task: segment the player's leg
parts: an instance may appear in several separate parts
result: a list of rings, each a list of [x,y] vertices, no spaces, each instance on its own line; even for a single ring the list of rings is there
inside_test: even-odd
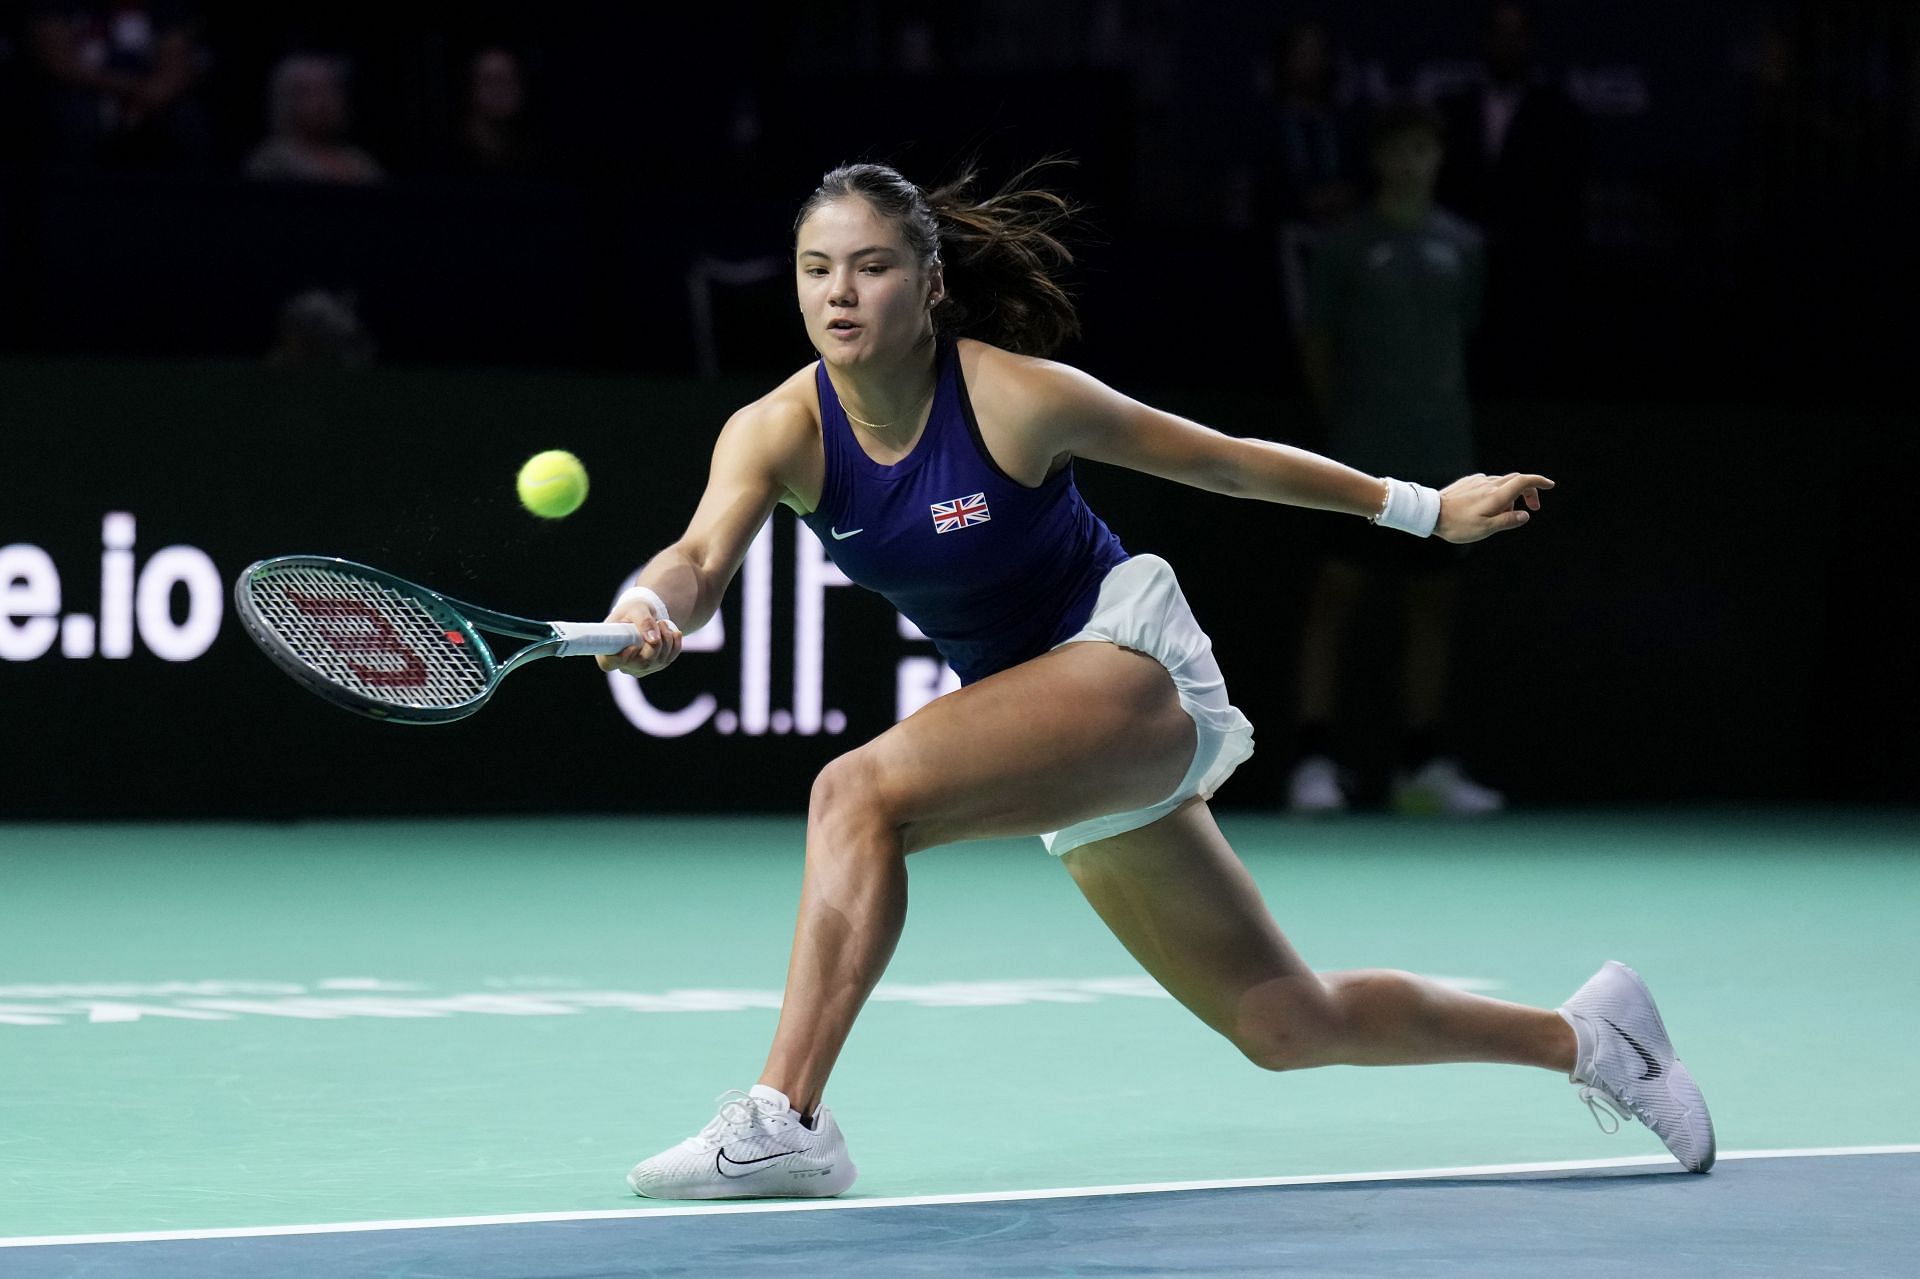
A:
[[[1462,1061],[1505,1062],[1569,1071],[1574,1064],[1575,1034],[1558,1014],[1463,992],[1411,973],[1376,969],[1317,974],[1301,960],[1278,928],[1245,868],[1231,850],[1204,803],[1196,800],[1149,826],[1075,849],[1062,859],[1089,902],[1132,955],[1174,996],[1259,1066],[1279,1070],[1335,1064],[1380,1065]]]
[[[1327,560],[1317,569],[1303,620],[1297,680],[1298,712],[1303,723],[1330,723],[1337,711],[1339,658],[1348,621],[1365,581],[1359,566],[1338,560]]]
[[[810,804],[805,875],[781,1018],[761,1081],[784,1092],[803,1114],[816,1105],[853,1021],[892,954],[903,924],[907,902],[906,853],[966,839],[1032,834],[1155,803],[1175,790],[1191,762],[1197,734],[1164,667],[1150,657],[1100,642],[1063,647],[937,700],[870,743],[832,762],[817,780]]]
[[[1459,589],[1459,570],[1451,566],[1410,576],[1405,583],[1406,634],[1404,681],[1406,735],[1392,790],[1393,805],[1402,812],[1475,816],[1495,812],[1504,807],[1504,795],[1473,780],[1445,743],[1443,729]]]
[[[1225,842],[1204,803],[1195,800],[1148,827],[1076,848],[1062,858],[1089,901],[1126,947],[1168,991],[1260,1066],[1278,1070],[1333,1064],[1380,1065],[1459,1061],[1507,1062],[1568,1072],[1590,1105],[1604,1103],[1645,1123],[1689,1170],[1704,1172],[1715,1162],[1714,1128],[1699,1088],[1676,1054],[1651,994],[1633,970],[1609,962],[1556,1013],[1465,993],[1407,972],[1363,970],[1314,974],[1294,952],[1267,911],[1249,874]]]
[[[703,1131],[637,1166],[628,1177],[636,1193],[665,1199],[833,1195],[851,1186],[856,1172],[832,1112],[819,1104],[825,1083],[859,1011],[887,964],[903,926],[907,895],[905,855],[917,849],[970,838],[1038,833],[1157,803],[1176,791],[1193,759],[1198,736],[1166,668],[1152,658],[1106,643],[1072,643],[949,695],[824,769],[812,794],[801,904],[780,1020],[761,1082],[748,1094],[732,1096]]]
[[[1437,733],[1443,721],[1452,655],[1452,643],[1459,588],[1459,574],[1449,569],[1411,577],[1406,584],[1407,640],[1404,657],[1405,722],[1409,733]]]
[[[1287,803],[1290,810],[1303,813],[1324,813],[1343,810],[1347,804],[1333,759],[1332,726],[1337,711],[1340,657],[1349,621],[1364,584],[1364,572],[1355,564],[1330,558],[1316,570],[1302,623],[1296,678],[1297,729],[1295,762],[1289,773]]]

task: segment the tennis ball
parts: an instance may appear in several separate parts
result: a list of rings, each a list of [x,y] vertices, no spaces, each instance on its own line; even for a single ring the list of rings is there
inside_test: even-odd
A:
[[[587,497],[588,479],[584,466],[576,456],[566,450],[549,450],[534,455],[522,467],[518,474],[516,487],[520,501],[532,514],[549,519],[562,518],[577,510]]]

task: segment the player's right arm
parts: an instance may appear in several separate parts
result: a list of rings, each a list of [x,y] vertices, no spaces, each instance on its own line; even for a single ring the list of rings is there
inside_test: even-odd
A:
[[[682,633],[698,629],[712,617],[741,564],[749,545],[779,502],[795,498],[795,478],[809,445],[817,450],[817,431],[804,408],[779,392],[736,412],[722,430],[714,448],[707,485],[684,534],[650,559],[616,603],[608,619],[638,626],[644,643],[598,660],[602,669],[643,676],[667,666],[680,654]],[[636,587],[657,594],[670,621],[659,616],[651,600]]]

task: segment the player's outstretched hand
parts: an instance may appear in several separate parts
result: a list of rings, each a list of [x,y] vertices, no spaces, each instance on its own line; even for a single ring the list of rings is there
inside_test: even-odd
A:
[[[1513,473],[1502,476],[1475,474],[1463,477],[1441,491],[1441,510],[1434,534],[1451,543],[1471,543],[1524,525],[1541,505],[1540,491],[1553,489],[1554,483],[1542,475]]]
[[[679,656],[682,646],[682,633],[673,622],[657,618],[651,602],[641,596],[628,593],[621,596],[606,620],[634,625],[640,630],[644,642],[612,655],[597,656],[596,660],[603,671],[618,671],[638,678],[657,672],[670,664]]]

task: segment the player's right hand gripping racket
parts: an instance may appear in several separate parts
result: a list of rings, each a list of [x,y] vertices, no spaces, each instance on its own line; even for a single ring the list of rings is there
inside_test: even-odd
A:
[[[234,586],[235,608],[250,637],[274,662],[306,688],[334,704],[384,721],[412,724],[444,723],[468,716],[483,706],[507,673],[543,657],[616,653],[641,642],[639,628],[623,623],[540,622],[469,605],[383,571],[341,559],[310,556],[283,556],[255,562],[242,572]],[[479,633],[483,630],[531,642],[499,661]]]

